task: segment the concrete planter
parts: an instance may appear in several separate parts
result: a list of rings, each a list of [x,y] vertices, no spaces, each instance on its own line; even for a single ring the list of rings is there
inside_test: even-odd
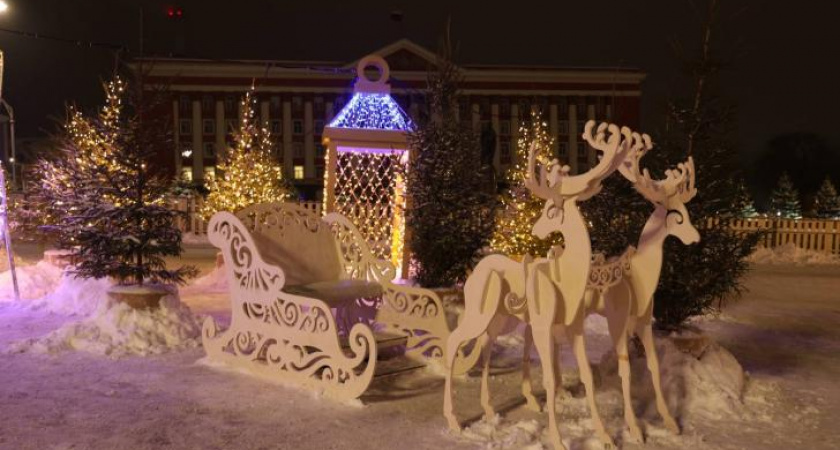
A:
[[[109,298],[126,304],[135,309],[154,309],[159,307],[161,298],[171,293],[171,288],[161,285],[114,285],[108,291]]]

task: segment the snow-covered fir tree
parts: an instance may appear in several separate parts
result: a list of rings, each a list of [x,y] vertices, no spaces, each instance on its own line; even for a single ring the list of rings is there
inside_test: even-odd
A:
[[[74,108],[59,138],[62,145],[60,157],[39,162],[42,176],[38,198],[51,208],[51,226],[58,231],[59,243],[62,247],[75,249],[77,262],[74,269],[77,276],[92,278],[112,277],[121,283],[168,282],[182,282],[195,271],[188,266],[172,270],[166,268],[164,257],[181,255],[181,233],[174,223],[180,213],[169,208],[164,197],[168,187],[166,179],[155,172],[150,163],[157,149],[168,144],[167,119],[163,116],[150,114],[162,97],[136,90],[130,96],[124,82],[118,78],[106,85],[106,104],[98,116],[88,117]]]
[[[58,152],[39,159],[33,172],[38,177],[32,187],[26,192],[17,218],[27,232],[44,232],[60,248],[70,249],[78,245],[79,232],[90,225],[78,220],[72,220],[85,208],[102,200],[105,195],[101,188],[107,181],[111,173],[119,169],[115,159],[116,143],[119,132],[117,125],[124,109],[123,100],[126,87],[122,79],[117,78],[103,85],[106,101],[96,116],[89,117],[74,106],[68,107],[66,120],[59,132],[51,138]]]
[[[491,242],[491,247],[498,252],[509,255],[520,255],[544,256],[552,246],[559,244],[562,240],[560,235],[552,236],[545,240],[541,240],[532,234],[533,225],[542,212],[544,201],[534,196],[524,185],[527,174],[528,153],[532,143],[536,143],[540,157],[545,164],[546,155],[551,155],[554,140],[548,133],[547,126],[538,110],[533,110],[529,120],[523,121],[519,129],[519,137],[517,142],[515,166],[506,173],[507,190],[501,197],[501,210],[496,219],[495,228]]]
[[[743,233],[732,230],[728,220],[741,216],[743,208],[734,201],[741,178],[734,139],[736,121],[733,107],[720,95],[719,76],[722,66],[716,58],[719,42],[717,20],[720,1],[710,0],[699,11],[705,11],[698,56],[686,54],[679,59],[683,69],[680,87],[669,100],[664,125],[653,137],[655,147],[642,160],[643,167],[649,169],[653,178],[663,178],[664,171],[692,156],[695,160],[697,196],[686,205],[691,221],[701,234],[700,242],[688,247],[676,239],[665,240],[663,266],[654,304],[654,314],[657,328],[677,328],[692,316],[704,314],[718,307],[725,301],[736,297],[741,288],[741,277],[749,268],[748,256],[752,253],[759,236],[755,233]],[[590,229],[594,250],[618,254],[637,242],[643,226],[652,208],[622,177],[613,175],[605,180],[602,192],[582,204],[583,213],[593,225]]]
[[[219,164],[216,178],[210,179],[207,185],[209,193],[201,210],[202,216],[207,220],[218,211],[228,211],[235,212],[252,204],[271,202],[283,202],[291,196],[291,187],[283,179],[281,166],[274,158],[275,144],[268,129],[260,125],[256,116],[256,100],[253,87],[241,100],[242,113],[238,129],[234,132],[235,144],[227,153],[223,162]]]
[[[772,192],[770,202],[770,210],[772,214],[777,217],[788,218],[798,218],[802,216],[799,194],[787,172],[783,172],[778,181],[777,186]]]
[[[751,195],[748,188],[742,179],[737,184],[735,199],[736,208],[740,209],[741,213],[741,217],[748,218],[756,217],[759,215],[756,209]]]
[[[479,138],[466,123],[457,119],[456,113],[460,73],[450,58],[446,40],[435,70],[429,74],[426,95],[429,109],[418,122],[417,130],[409,135],[411,154],[406,179],[408,245],[416,263],[416,280],[423,286],[432,287],[450,286],[464,279],[489,241],[494,227],[495,189],[487,186],[481,162]]]
[[[822,218],[836,218],[840,217],[840,196],[830,178],[826,177],[816,195],[815,199],[817,215]]]

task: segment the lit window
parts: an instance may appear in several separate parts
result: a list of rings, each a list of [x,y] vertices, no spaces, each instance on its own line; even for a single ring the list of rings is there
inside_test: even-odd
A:
[[[294,120],[293,123],[293,133],[297,135],[303,134],[303,124],[301,120]]]
[[[182,167],[181,172],[181,178],[184,180],[189,182],[193,180],[193,174],[192,167]]]
[[[215,133],[215,121],[211,119],[204,119],[203,122],[203,133],[211,135]]]
[[[304,167],[299,165],[295,165],[297,166],[294,166],[294,178],[299,180],[304,178]]]
[[[204,180],[211,180],[215,179],[216,173],[216,168],[214,167],[204,167]]]
[[[181,119],[179,122],[179,131],[181,135],[188,135],[192,133],[192,124],[191,120],[187,119]]]
[[[204,154],[205,157],[215,157],[216,154],[215,143],[208,142],[203,144]]]

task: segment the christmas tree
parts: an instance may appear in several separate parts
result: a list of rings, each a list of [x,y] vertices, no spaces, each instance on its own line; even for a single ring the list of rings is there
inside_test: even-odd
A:
[[[679,55],[684,69],[684,91],[679,91],[668,101],[664,125],[654,136],[655,148],[644,157],[643,164],[654,179],[664,178],[664,171],[691,156],[695,162],[697,195],[687,206],[691,222],[698,228],[702,239],[698,243],[687,247],[676,239],[665,240],[663,266],[654,304],[655,327],[662,329],[678,328],[690,317],[706,313],[718,307],[725,301],[735,298],[742,288],[741,279],[750,266],[747,258],[752,252],[760,236],[755,233],[735,232],[728,222],[742,214],[742,208],[735,199],[741,178],[734,139],[736,121],[733,108],[719,94],[717,89],[722,63],[715,59],[718,5],[716,0],[709,0],[698,56]],[[594,249],[617,255],[637,241],[652,206],[643,200],[622,177],[613,176],[605,180],[602,192],[583,205],[584,214],[593,225],[590,230]]]
[[[235,134],[235,147],[229,150],[224,160],[217,168],[222,173],[207,183],[209,193],[201,210],[202,216],[208,221],[217,211],[226,211],[235,212],[247,206],[258,203],[275,202],[283,202],[291,196],[291,189],[282,177],[282,167],[273,159],[275,145],[267,128],[260,126],[255,116],[256,100],[253,87],[241,100],[242,112],[239,127]]]
[[[801,209],[798,192],[795,188],[791,179],[787,173],[783,172],[778,181],[776,189],[773,190],[770,201],[770,209],[773,215],[784,218],[797,218],[801,217]]]
[[[553,245],[559,244],[563,239],[558,234],[542,241],[532,234],[533,225],[542,212],[544,201],[536,197],[523,185],[527,175],[527,163],[529,149],[532,143],[536,143],[538,155],[550,155],[554,139],[548,135],[547,125],[543,120],[539,111],[533,110],[529,121],[524,121],[520,127],[516,150],[517,154],[516,165],[507,173],[506,181],[510,188],[501,196],[501,212],[496,219],[495,228],[490,245],[494,250],[507,255],[521,255],[544,256]],[[547,161],[541,161],[544,165]]]
[[[822,218],[836,218],[840,217],[840,198],[835,187],[829,177],[826,177],[816,195],[816,201],[817,215]]]
[[[51,227],[58,232],[59,246],[77,250],[75,275],[86,278],[112,277],[121,283],[170,282],[180,283],[195,270],[184,266],[173,271],[166,268],[164,257],[181,255],[181,233],[174,223],[180,213],[167,207],[164,195],[169,187],[165,178],[155,173],[149,163],[159,147],[167,145],[167,117],[148,113],[157,107],[162,98],[138,90],[129,95],[124,82],[117,79],[106,85],[107,102],[98,116],[88,117],[73,108],[60,138],[63,146],[60,158],[41,161],[38,166],[43,170],[37,197],[49,207]]]
[[[90,225],[75,219],[85,207],[101,201],[106,194],[101,191],[101,186],[108,182],[109,175],[121,169],[115,159],[116,149],[115,145],[119,132],[117,125],[125,107],[122,102],[125,91],[125,84],[119,77],[103,85],[107,101],[96,116],[88,117],[74,106],[68,107],[67,118],[60,131],[52,137],[53,143],[58,150],[55,154],[39,159],[33,172],[39,177],[25,196],[18,213],[18,221],[28,231],[44,232],[47,238],[53,239],[59,248],[71,249],[78,245],[79,232]]]
[[[750,194],[749,190],[743,180],[740,180],[736,187],[736,192],[734,200],[736,208],[740,209],[741,213],[741,217],[748,218],[757,217],[758,213],[755,208],[754,203]]]
[[[408,245],[416,263],[416,280],[424,287],[447,287],[464,280],[479,256],[481,250],[487,246],[494,226],[495,190],[488,187],[483,174],[478,136],[472,130],[468,121],[460,122],[456,113],[460,73],[449,56],[448,40],[445,40],[435,71],[429,74],[426,96],[430,108],[419,122],[417,130],[409,135],[411,154],[406,179]]]

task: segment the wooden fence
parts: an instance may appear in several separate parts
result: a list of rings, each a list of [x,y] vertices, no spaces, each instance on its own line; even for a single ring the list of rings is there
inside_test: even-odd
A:
[[[750,218],[729,221],[732,228],[738,231],[758,231],[762,233],[759,245],[770,248],[792,243],[798,247],[804,249],[833,254],[840,254],[840,220],[820,219],[791,219],[769,218]]]

